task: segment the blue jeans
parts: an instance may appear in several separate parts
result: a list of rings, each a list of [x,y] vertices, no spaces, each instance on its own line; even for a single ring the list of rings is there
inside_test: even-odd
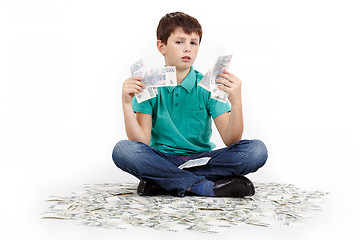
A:
[[[256,171],[265,164],[268,156],[266,146],[259,140],[242,140],[231,145],[225,148],[183,156],[172,154],[162,152],[147,145],[142,143],[128,140],[122,140],[115,145],[112,156],[115,165],[124,171],[131,174],[139,179],[143,178],[151,180],[169,192],[182,197],[185,195],[185,191],[193,185],[207,179],[211,181],[216,181],[225,178],[248,174]],[[210,161],[205,165],[181,170],[177,167],[192,159],[202,158],[200,157],[211,157]]]

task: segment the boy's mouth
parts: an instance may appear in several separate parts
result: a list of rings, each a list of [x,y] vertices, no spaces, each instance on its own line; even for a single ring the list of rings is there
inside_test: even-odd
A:
[[[182,60],[187,62],[191,60],[192,59],[188,56],[185,56],[181,58]]]

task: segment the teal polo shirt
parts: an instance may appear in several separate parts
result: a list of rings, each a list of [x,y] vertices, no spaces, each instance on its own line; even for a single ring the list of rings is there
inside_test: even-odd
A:
[[[152,127],[151,138],[149,146],[157,149],[163,152],[180,155],[185,155],[212,150],[216,145],[210,141],[212,130],[211,118],[215,118],[220,115],[231,110],[230,105],[213,99],[210,92],[197,85],[204,75],[195,70],[191,66],[190,72],[180,85],[169,87],[159,87],[157,96],[156,97],[140,103],[137,102],[136,98],[131,99],[134,112],[146,113],[152,115]]]

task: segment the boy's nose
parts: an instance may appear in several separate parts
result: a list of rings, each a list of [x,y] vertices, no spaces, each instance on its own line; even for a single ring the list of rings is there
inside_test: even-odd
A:
[[[186,44],[185,45],[184,52],[191,52],[190,47],[190,45]]]
[[[185,47],[184,50],[185,54],[187,52],[191,52],[190,48],[189,47]]]

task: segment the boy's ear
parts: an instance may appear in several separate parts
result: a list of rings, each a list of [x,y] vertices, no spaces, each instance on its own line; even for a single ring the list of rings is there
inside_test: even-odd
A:
[[[165,55],[166,51],[166,44],[164,44],[161,40],[157,40],[157,47],[159,51],[162,55]]]

